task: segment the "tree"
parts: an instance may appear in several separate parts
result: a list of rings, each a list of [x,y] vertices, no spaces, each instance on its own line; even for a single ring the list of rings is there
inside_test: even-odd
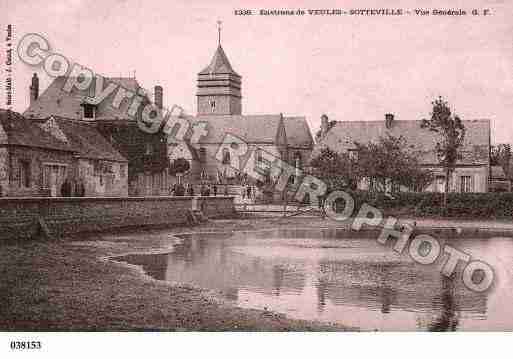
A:
[[[511,156],[511,148],[510,144],[499,144],[497,145],[491,146],[490,153],[490,165],[497,166],[501,166],[505,172],[508,178],[510,174],[509,171]]]
[[[422,119],[421,127],[438,134],[440,141],[436,143],[435,149],[439,162],[443,167],[445,171],[445,187],[443,203],[445,208],[447,208],[447,194],[449,190],[449,181],[458,160],[462,158],[461,152],[464,142],[466,131],[461,119],[457,116],[452,114],[447,102],[440,97],[432,102],[433,108],[430,119]]]
[[[328,125],[326,131],[328,131],[332,129],[337,123],[337,121],[336,120],[332,120],[328,122]],[[315,140],[316,142],[320,142],[321,138],[321,131],[320,129],[316,132],[315,136]]]
[[[329,148],[323,148],[321,153],[310,161],[310,165],[312,168],[312,174],[318,178],[324,181],[330,190],[341,188],[350,188],[355,189],[358,181],[355,161],[352,161],[348,154],[335,152]]]
[[[356,189],[359,181],[364,178],[368,179],[375,185],[370,189],[382,192],[387,191],[388,185],[393,184],[421,190],[427,186],[432,180],[432,172],[422,167],[418,160],[414,147],[408,144],[403,136],[396,137],[389,135],[385,137],[380,137],[377,142],[359,143],[354,143],[355,149],[345,153],[339,153],[327,148],[323,149],[319,155],[311,160],[312,174],[321,179],[327,184],[329,190],[344,188]]]
[[[403,136],[396,137],[389,134],[385,137],[380,137],[377,142],[370,142],[363,144],[359,143],[355,143],[357,156],[358,156],[356,166],[357,171],[356,178],[368,178],[372,185],[370,189],[380,192],[386,192],[389,185],[404,186],[408,188],[420,190],[424,189],[432,180],[432,172],[422,167],[419,161],[414,145],[409,145]]]

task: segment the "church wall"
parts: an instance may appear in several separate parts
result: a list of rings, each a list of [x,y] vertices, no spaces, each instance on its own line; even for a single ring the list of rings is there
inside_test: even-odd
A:
[[[200,174],[203,169],[208,175],[210,180],[216,181],[218,171],[224,173],[225,168],[229,175],[235,175],[236,171],[236,161],[232,156],[231,161],[231,166],[223,165],[222,162],[217,160],[216,156],[222,145],[223,144],[204,144],[194,147],[199,154],[201,148],[206,149],[206,160],[204,163],[200,163]],[[281,158],[280,153],[280,149],[275,144],[248,144],[248,150],[244,156],[239,157],[239,169],[243,169],[250,156],[255,150],[260,149],[272,155],[277,158]]]
[[[214,95],[210,96],[198,96],[197,107],[198,115],[225,114],[223,115],[230,114],[241,115],[241,99],[237,97],[233,96],[223,95]],[[211,102],[213,99],[215,102],[215,108],[212,112]]]
[[[306,167],[310,159],[311,153],[312,153],[312,149],[297,148],[292,147],[288,147],[288,162],[292,165],[294,165],[294,157],[297,152],[301,153],[301,158],[302,168]]]

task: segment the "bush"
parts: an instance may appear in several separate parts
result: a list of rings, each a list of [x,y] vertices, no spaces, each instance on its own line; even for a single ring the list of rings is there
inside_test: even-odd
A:
[[[345,191],[353,197],[355,204],[355,214],[364,203],[371,205],[384,211],[388,214],[395,214],[409,216],[440,216],[442,212],[443,193],[424,193],[402,192],[392,194],[393,198],[383,193],[360,191]],[[513,216],[513,193],[449,193],[447,204],[447,217],[458,218],[502,219],[506,218],[511,219]],[[337,206],[341,211],[344,207],[342,203],[341,206]]]

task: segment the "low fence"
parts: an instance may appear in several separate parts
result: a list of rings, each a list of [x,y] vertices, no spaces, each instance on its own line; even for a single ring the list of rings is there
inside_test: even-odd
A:
[[[207,218],[226,218],[235,216],[234,198],[230,196],[204,197],[145,197],[111,198],[102,197],[94,198],[0,198],[0,240],[11,239],[26,239],[33,238],[41,234],[41,230],[46,230],[53,235],[60,236],[67,234],[109,230],[121,228],[144,226],[167,226],[185,224],[189,221],[188,212],[194,209],[201,209]]]

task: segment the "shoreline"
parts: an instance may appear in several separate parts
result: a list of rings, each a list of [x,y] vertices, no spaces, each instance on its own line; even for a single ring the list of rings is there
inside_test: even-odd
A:
[[[360,329],[337,324],[294,319],[275,312],[242,308],[213,291],[181,283],[171,283],[156,279],[145,273],[142,267],[115,260],[115,257],[131,254],[167,252],[175,242],[182,240],[174,236],[182,234],[204,232],[259,231],[281,228],[325,228],[343,230],[348,228],[348,224],[327,220],[298,217],[273,220],[266,218],[215,220],[193,227],[189,226],[155,229],[144,228],[74,236],[51,242],[33,241],[14,243],[3,243],[0,247],[0,269],[4,279],[0,284],[0,291],[5,294],[0,300],[0,329],[11,331],[246,331],[355,331]],[[473,227],[467,227],[457,234],[452,226],[456,221],[444,221],[446,225],[441,227],[443,231],[456,237],[474,235],[491,237],[504,235],[513,238],[513,224],[497,222],[495,229],[476,232],[479,222]],[[424,226],[418,225],[419,230],[436,230],[427,221],[419,220]],[[363,233],[379,233],[380,228],[374,228]],[[406,222],[412,219],[402,219]]]
[[[255,224],[239,220],[222,220],[194,227],[178,227],[171,229],[124,231],[113,234],[93,234],[67,241],[45,242],[33,241],[1,245],[0,270],[4,276],[0,289],[4,296],[0,300],[0,329],[6,331],[323,331],[334,331],[359,330],[338,324],[293,319],[276,312],[242,308],[222,298],[214,292],[187,284],[171,283],[151,278],[136,266],[116,261],[111,258],[129,253],[144,253],[168,250],[174,240],[171,236],[188,232],[216,231],[256,229]],[[258,227],[276,228],[258,222]]]

